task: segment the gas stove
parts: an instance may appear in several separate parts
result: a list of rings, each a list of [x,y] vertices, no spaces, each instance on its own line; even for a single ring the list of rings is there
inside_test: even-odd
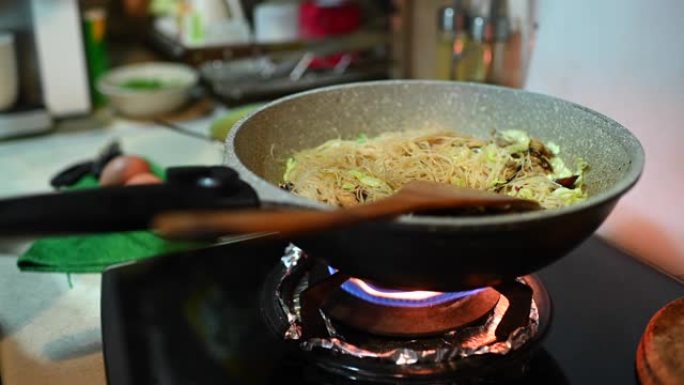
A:
[[[496,286],[460,292],[401,291],[349,276],[287,242],[258,239],[155,258],[109,269],[103,275],[102,310],[104,353],[109,384],[271,384],[292,382],[302,384],[368,384],[372,383],[449,384],[547,384],[638,383],[633,369],[637,343],[650,316],[668,301],[684,294],[684,286],[625,255],[596,238],[591,238],[563,259],[538,273]]]
[[[550,301],[544,288],[534,276],[525,277],[494,288],[482,288],[461,292],[404,291],[385,288],[357,278],[349,277],[318,259],[312,258],[296,246],[289,245],[279,263],[267,277],[261,297],[262,312],[272,333],[288,341],[297,342],[310,361],[322,368],[345,378],[381,382],[391,382],[405,379],[420,382],[459,378],[482,377],[484,368],[509,369],[498,371],[510,377],[510,365],[499,364],[502,358],[509,362],[518,357],[518,369],[524,367],[522,358],[529,357],[526,351],[544,334],[550,315]]]

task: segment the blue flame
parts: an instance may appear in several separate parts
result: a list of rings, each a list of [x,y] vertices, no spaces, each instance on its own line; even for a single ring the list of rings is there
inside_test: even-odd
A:
[[[341,289],[349,294],[367,302],[382,306],[395,307],[413,307],[413,308],[434,306],[464,298],[482,291],[484,289],[477,289],[466,291],[426,294],[429,292],[423,292],[425,298],[414,299],[410,298],[401,298],[403,293],[408,297],[417,292],[410,292],[381,288],[366,282],[353,279],[349,279],[341,285]],[[337,270],[331,267],[328,267],[330,274],[334,274]],[[386,293],[389,296],[381,296]],[[377,294],[372,293],[377,291]],[[364,285],[366,289],[361,286]]]

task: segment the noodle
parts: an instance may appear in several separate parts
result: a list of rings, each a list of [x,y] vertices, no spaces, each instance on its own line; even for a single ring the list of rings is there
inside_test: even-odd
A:
[[[347,207],[387,197],[407,183],[414,180],[428,181],[497,192],[537,201],[545,208],[558,208],[586,199],[582,177],[587,164],[579,159],[576,172],[570,171],[557,155],[560,149],[553,143],[544,144],[521,131],[511,130],[495,133],[489,141],[444,130],[414,130],[401,132],[388,132],[370,139],[362,135],[356,140],[331,140],[317,147],[297,152],[287,162],[283,186],[298,195],[333,205]]]

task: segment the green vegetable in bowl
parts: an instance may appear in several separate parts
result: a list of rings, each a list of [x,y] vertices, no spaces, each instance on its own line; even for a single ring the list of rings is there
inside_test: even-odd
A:
[[[134,78],[124,81],[119,84],[119,87],[130,90],[156,90],[166,88],[170,88],[179,85],[180,83],[176,81],[166,81],[158,79],[146,78]]]

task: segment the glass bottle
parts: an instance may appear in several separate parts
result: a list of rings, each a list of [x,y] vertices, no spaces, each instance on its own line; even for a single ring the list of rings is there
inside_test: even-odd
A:
[[[475,15],[469,19],[469,37],[465,40],[461,57],[456,68],[456,80],[476,82],[486,82],[492,60],[492,56],[490,40],[491,28],[487,17],[480,15]]]
[[[492,58],[488,80],[491,83],[502,85],[510,85],[510,78],[514,69],[509,64],[509,59],[510,55],[507,48],[511,45],[513,39],[510,39],[511,35],[511,28],[509,14],[508,0],[492,0],[490,14],[492,26]]]
[[[455,69],[458,65],[466,37],[465,20],[465,14],[464,9],[460,0],[456,0],[452,5],[440,8],[438,15],[438,29],[436,47],[436,57],[435,78],[443,80],[455,80]]]

